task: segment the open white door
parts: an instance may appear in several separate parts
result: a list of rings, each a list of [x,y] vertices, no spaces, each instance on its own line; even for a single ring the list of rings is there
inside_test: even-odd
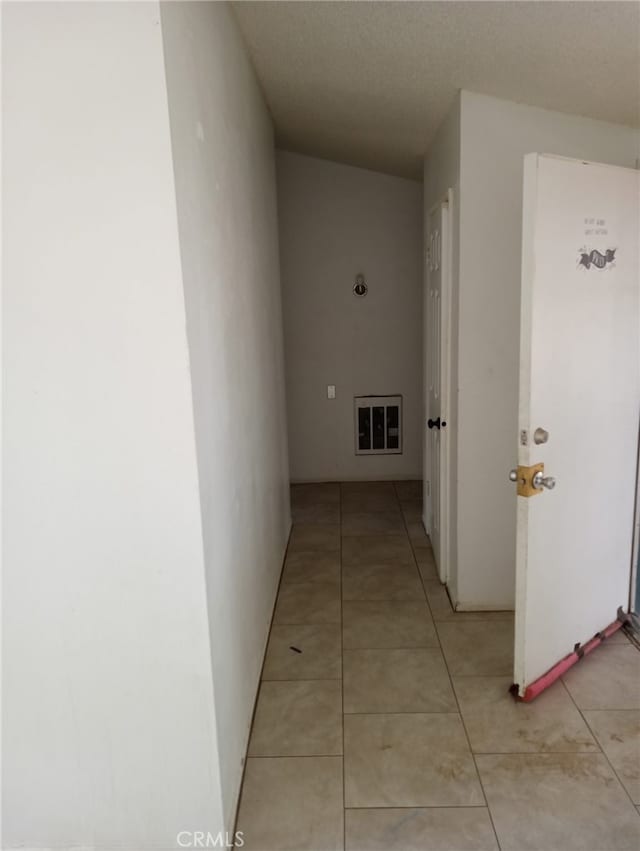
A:
[[[515,669],[513,677],[522,697],[527,687],[616,618],[618,607],[628,608],[634,512],[637,447],[640,404],[639,245],[640,174],[626,169],[533,154],[525,157],[518,476],[518,493],[531,491],[532,465],[543,464],[542,483],[530,496],[518,495]]]
[[[451,192],[447,199],[441,202],[430,211],[427,223],[427,270],[425,292],[425,370],[427,423],[425,429],[424,457],[425,461],[424,490],[424,523],[430,538],[440,579],[446,583],[448,560],[448,494],[449,476],[448,467],[448,410],[450,315],[450,231],[449,227]]]

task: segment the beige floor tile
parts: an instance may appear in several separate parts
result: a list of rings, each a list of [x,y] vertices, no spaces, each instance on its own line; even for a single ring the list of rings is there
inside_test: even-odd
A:
[[[338,755],[342,753],[342,708],[341,685],[339,681],[263,681],[260,688],[248,753],[249,756],[297,756]]]
[[[248,759],[239,810],[237,829],[243,833],[244,851],[343,851],[343,809],[342,760],[339,756],[302,758]]]
[[[425,580],[424,588],[434,621],[446,621],[455,619],[455,614],[445,587],[438,578],[431,580]]]
[[[425,602],[401,601],[383,601],[377,602],[343,601],[343,648],[348,649],[379,649],[394,648],[439,647],[434,625]]]
[[[291,486],[291,503],[298,506],[305,505],[330,504],[340,504],[340,487],[339,483],[308,483],[306,484],[297,484]]]
[[[430,608],[435,622],[455,619],[456,614],[453,609],[445,586],[437,579],[429,581],[425,580],[425,589]]]
[[[346,851],[499,851],[488,811],[485,807],[453,808],[372,809],[346,810]]]
[[[400,512],[370,512],[368,513],[354,513],[344,514],[342,520],[342,536],[347,537],[373,535],[391,535],[396,536],[405,534],[405,527],[403,518]]]
[[[341,656],[341,632],[339,624],[315,625],[273,625],[267,648],[263,673],[263,680],[293,680],[340,679],[342,667]]]
[[[640,653],[633,645],[615,644],[604,644],[575,665],[563,678],[565,684],[580,710],[599,709],[640,709]]]
[[[406,501],[401,503],[401,509],[404,516],[407,521],[418,522],[422,520],[423,512],[422,498],[418,499]]]
[[[449,621],[453,622],[499,620],[514,623],[514,611],[502,611],[492,612],[488,611],[466,612],[454,612],[446,588],[438,579],[428,580],[424,574],[426,594],[433,617],[436,622]]]
[[[480,755],[476,760],[494,824],[502,851],[616,851],[636,851],[640,844],[640,822],[636,811],[603,755],[599,754],[513,754],[509,755]]]
[[[341,570],[340,565],[340,554],[331,552],[306,552],[288,552],[285,562],[281,582],[286,583],[304,581],[339,582]]]
[[[436,623],[438,634],[449,670],[453,676],[513,676],[513,649],[514,639],[512,622],[503,621],[461,621]]]
[[[342,575],[342,594],[344,600],[425,600],[425,595],[416,566],[378,565],[351,565],[344,567]]]
[[[296,524],[292,528],[289,544],[288,552],[305,551],[327,551],[340,552],[340,525],[322,525]]]
[[[405,481],[398,481],[394,483],[397,496],[400,501],[403,502],[414,500],[421,500],[423,495],[423,484],[422,480],[407,480]]]
[[[640,804],[640,710],[598,710],[596,711],[586,711],[584,715],[586,720],[631,798],[636,804]]]
[[[338,525],[340,522],[340,505],[337,503],[320,503],[322,504],[292,505],[292,519],[294,524],[313,525]]]
[[[423,524],[421,519],[411,520],[406,522],[407,532],[409,537],[413,543],[423,547],[428,546],[431,550],[431,546]]]
[[[566,683],[619,777],[614,774],[561,682],[530,704],[517,703],[506,693],[512,677],[513,612],[455,613],[437,576],[432,548],[422,526],[422,483],[367,482],[292,486],[293,529],[266,657],[239,813],[238,830],[245,830],[245,847],[257,851],[329,851],[343,848],[342,750],[343,730],[341,672],[344,676],[346,805],[363,809],[347,809],[347,848],[351,851],[460,851],[498,847],[442,655],[446,655],[471,743],[482,772],[487,772],[487,794],[505,851],[616,851],[640,847],[640,817],[629,796],[640,806],[640,656],[621,631],[565,676]],[[423,582],[434,618],[423,602]]]
[[[424,552],[425,556],[429,556],[433,557],[433,547],[429,538],[426,533],[421,519],[412,522],[420,528],[414,530],[414,536],[411,541],[412,548],[418,552]]]
[[[418,567],[423,583],[436,582],[440,584],[436,565],[434,560],[430,560],[422,563],[418,562]]]
[[[365,491],[359,492],[347,492],[342,495],[341,507],[343,516],[355,513],[388,512],[396,514],[400,514],[400,505],[393,490],[374,491],[372,492]]]
[[[503,677],[463,677],[454,679],[454,685],[465,725],[474,753],[569,752],[583,751],[590,752],[598,751],[598,747],[585,723],[562,683],[557,683],[530,703],[517,702],[508,692],[513,678]]]
[[[484,805],[484,799],[461,721],[457,714],[390,714],[386,715],[346,715],[344,719],[345,749],[345,803],[347,807],[384,807],[463,806]]]
[[[281,584],[276,605],[274,617],[274,624],[339,624],[341,619],[340,582],[330,581],[307,580]]]
[[[624,644],[629,644],[631,643],[629,638],[623,629],[618,629],[611,637],[607,639],[607,644],[617,643]]]
[[[415,560],[419,566],[431,567],[436,568],[436,562],[432,548],[429,542],[414,540],[412,542],[413,552]]]
[[[439,648],[420,648],[422,649],[348,650],[344,651],[344,712],[349,713],[444,713],[457,711],[457,705],[443,657]]]
[[[342,562],[343,566],[355,564],[400,564],[411,565],[415,564],[413,554],[406,534],[392,536],[388,535],[372,535],[343,538],[342,547]]]

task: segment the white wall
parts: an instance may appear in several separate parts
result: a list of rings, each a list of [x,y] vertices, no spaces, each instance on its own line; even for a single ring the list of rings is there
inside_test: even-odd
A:
[[[463,607],[513,607],[514,595],[515,511],[514,485],[508,481],[508,473],[517,461],[517,432],[522,192],[524,154],[534,151],[633,167],[638,156],[638,133],[632,129],[462,92],[461,145],[458,395],[458,578],[456,598]]]
[[[448,583],[451,594],[455,599],[457,586],[457,481],[458,477],[457,458],[457,350],[459,255],[460,193],[460,98],[458,94],[430,146],[425,162],[424,179],[423,247],[427,244],[428,213],[448,195],[449,189],[453,190],[453,206],[450,213],[452,249],[451,288],[451,360],[449,394],[449,410],[442,416],[448,420],[446,437],[449,442],[449,474],[452,485],[449,492],[449,544]],[[422,273],[426,284],[427,268],[423,262]],[[423,361],[425,357],[426,340],[423,334]],[[431,473],[425,469],[425,481]],[[425,503],[425,520],[428,509]]]
[[[353,479],[420,478],[422,474],[421,422],[422,418],[421,242],[422,238],[422,189],[418,183],[332,162],[285,152],[278,152],[278,185],[285,334],[290,463],[292,481]],[[404,395],[404,451],[402,455],[378,456],[356,456],[354,452],[354,395]],[[367,297],[359,299],[351,292],[357,273],[363,273],[370,288]],[[328,384],[336,384],[336,400],[327,400]]]
[[[283,353],[273,138],[271,121],[228,6],[220,3],[164,3],[162,15],[194,405],[212,652],[225,824],[231,830],[256,690],[290,522]]]
[[[4,417],[3,848],[174,848],[178,829],[222,828],[195,446],[159,11],[156,3],[5,4],[3,10]]]

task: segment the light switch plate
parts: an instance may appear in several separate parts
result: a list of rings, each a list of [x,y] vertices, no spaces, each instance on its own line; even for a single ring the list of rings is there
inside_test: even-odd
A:
[[[328,385],[327,388],[327,398],[330,399],[335,399],[336,397],[336,389],[335,385]]]

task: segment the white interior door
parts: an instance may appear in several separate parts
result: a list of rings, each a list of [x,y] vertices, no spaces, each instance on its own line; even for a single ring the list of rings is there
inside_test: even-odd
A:
[[[628,608],[640,399],[639,312],[639,174],[626,169],[533,154],[525,158],[518,463],[522,481],[531,476],[524,468],[544,463],[543,476],[556,479],[553,490],[543,488],[530,497],[518,495],[515,669],[514,674],[520,693],[580,644],[615,620],[618,607]]]
[[[425,342],[426,413],[424,458],[426,470],[424,487],[425,525],[429,533],[440,578],[444,583],[447,579],[448,505],[447,433],[448,337],[450,246],[449,241],[449,201],[443,201],[434,208],[428,216],[427,229],[427,269],[425,295]]]

